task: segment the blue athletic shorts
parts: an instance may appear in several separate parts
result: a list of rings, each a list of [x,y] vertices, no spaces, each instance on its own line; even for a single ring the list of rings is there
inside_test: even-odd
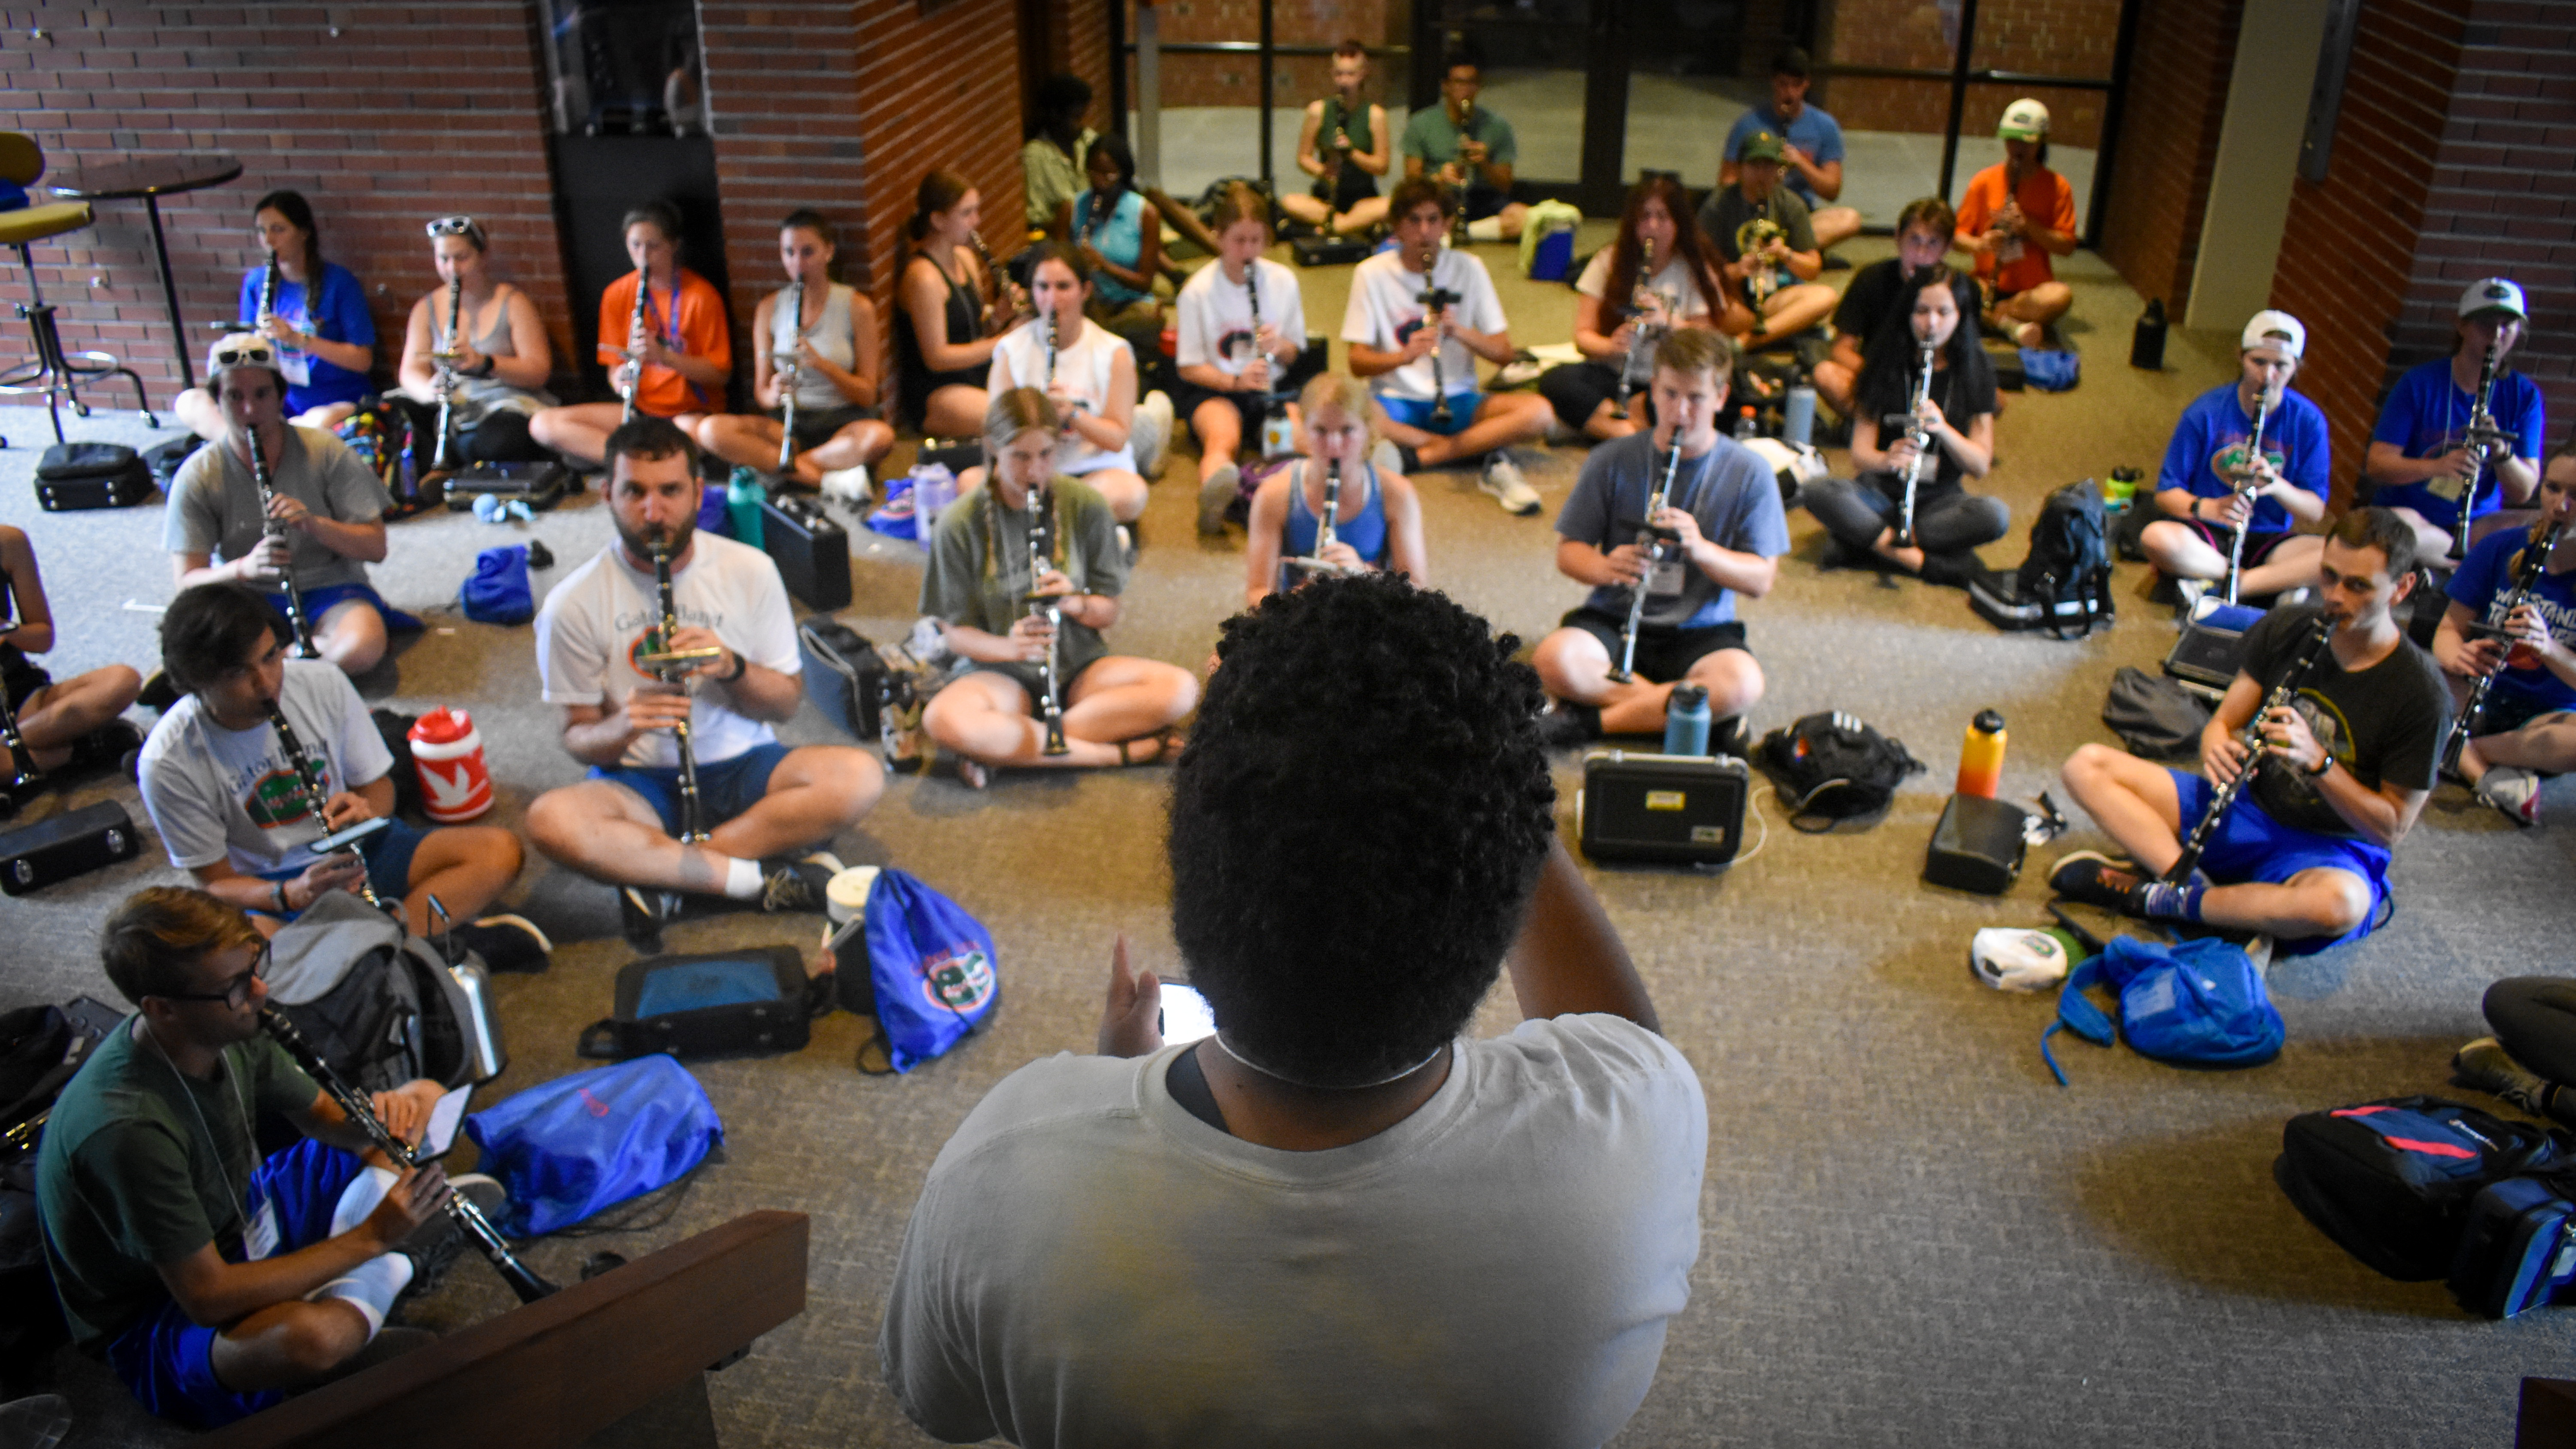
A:
[[[2284,825],[2267,815],[2249,792],[2240,794],[2203,853],[2200,868],[2213,884],[2263,883],[2285,884],[2304,870],[2321,867],[2343,870],[2363,879],[2371,891],[2371,907],[2363,923],[2341,937],[2278,941],[2279,953],[2300,956],[2363,938],[2387,916],[2390,898],[2386,877],[2390,856],[2389,849],[2360,839],[2326,836]],[[2171,768],[2186,836],[2206,812],[2214,791],[2208,780],[2197,774]]]
[[[277,1405],[286,1395],[274,1389],[238,1394],[220,1383],[210,1361],[218,1329],[194,1323],[172,1299],[107,1342],[105,1360],[141,1404],[156,1416],[200,1429],[212,1429]],[[350,1153],[307,1139],[267,1159],[252,1174],[248,1189],[250,1211],[255,1219],[263,1202],[275,1206],[280,1236],[274,1257],[326,1240],[339,1200],[364,1165]]]
[[[1464,431],[1473,421],[1484,396],[1479,390],[1447,394],[1452,416],[1447,427],[1436,425],[1432,417],[1434,402],[1381,396],[1376,400],[1391,419],[1408,427],[1440,435],[1454,435]]]
[[[302,601],[310,627],[317,628],[332,608],[349,601],[363,602],[377,611],[390,631],[401,633],[418,632],[426,628],[420,619],[390,607],[370,584],[350,583],[303,591]],[[286,615],[288,595],[281,591],[263,595],[282,617]]]
[[[710,829],[744,812],[763,798],[772,772],[789,752],[788,747],[772,741],[720,762],[697,764],[702,829]],[[678,767],[624,767],[609,769],[593,766],[587,777],[621,784],[644,798],[653,807],[666,832],[675,837],[680,833]]]
[[[414,855],[427,834],[397,817],[389,817],[388,827],[361,842],[358,849],[367,866],[367,882],[381,897],[398,902],[410,889],[409,875]],[[292,880],[309,867],[309,861],[261,874],[260,879],[276,881]]]

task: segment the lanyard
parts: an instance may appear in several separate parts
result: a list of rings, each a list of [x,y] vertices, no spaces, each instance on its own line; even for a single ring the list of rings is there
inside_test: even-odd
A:
[[[208,1147],[237,1215],[246,1226],[249,1221],[247,1190],[234,1184],[219,1144],[215,1138],[194,1093],[146,1022],[142,1030],[152,1043],[155,1055],[176,1080]],[[227,1081],[231,1089],[228,1093],[242,1119],[244,1142],[249,1143],[256,1139],[248,1108],[240,1094],[239,1075],[228,1060],[219,1056],[225,1067]]]

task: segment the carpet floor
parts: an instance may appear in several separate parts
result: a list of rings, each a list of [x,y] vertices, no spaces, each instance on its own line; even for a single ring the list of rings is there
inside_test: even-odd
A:
[[[1770,684],[1758,731],[1818,709],[1847,709],[1902,738],[1929,764],[1880,821],[1819,836],[1789,831],[1766,795],[1752,855],[1721,875],[1599,868],[1590,873],[1708,1095],[1712,1131],[1695,1290],[1623,1445],[2392,1445],[2506,1442],[2520,1376],[2566,1371],[2576,1316],[2474,1321],[2436,1285],[2381,1280],[2308,1226],[2269,1181],[2282,1121],[2316,1106],[2443,1088],[2453,1047],[2481,1031],[2477,998],[2493,978],[2566,967],[2576,831],[2522,832],[2446,787],[2395,855],[2396,919],[2367,942],[2271,969],[2290,1044],[2264,1068],[2194,1074],[2078,1044],[2061,1048],[2073,1086],[2054,1086],[2037,1053],[2052,1001],[1990,992],[1965,967],[1975,929],[2040,923],[2053,850],[2104,842],[2084,819],[2002,899],[1947,892],[1917,879],[1970,716],[1996,707],[2012,730],[2004,794],[2031,801],[2079,743],[2110,740],[2098,712],[2118,666],[2154,668],[2175,635],[2138,566],[2121,567],[2119,623],[2078,643],[1996,633],[1954,591],[1818,569],[1822,532],[1801,512],[1778,589],[1744,611]],[[1005,776],[979,795],[944,774],[898,777],[869,819],[834,844],[848,863],[897,863],[951,894],[994,931],[1007,1001],[990,1033],[902,1078],[853,1070],[868,1022],[835,1014],[799,1054],[697,1066],[728,1127],[726,1151],[656,1225],[530,1249],[557,1280],[603,1245],[633,1256],[758,1207],[813,1217],[808,1309],[709,1382],[725,1445],[925,1444],[880,1385],[874,1345],[893,1256],[926,1167],[962,1116],[999,1079],[1035,1056],[1089,1047],[1112,934],[1127,932],[1141,966],[1172,962],[1161,839],[1162,769]],[[610,535],[595,493],[517,526],[441,514],[399,524],[378,587],[430,623],[373,691],[404,712],[463,705],[481,726],[506,824],[540,791],[578,778],[537,695],[530,632],[465,622],[452,602],[480,547],[540,536],[564,563],[536,577],[541,590]],[[1987,559],[2010,564],[2047,489],[2128,464],[2153,473],[2180,407],[2234,370],[2232,336],[2176,332],[2162,373],[2123,365],[2138,297],[2093,256],[2066,262],[2087,376],[2071,394],[2010,394],[1990,489],[2013,505],[2015,530]],[[42,411],[0,409],[0,517],[35,536],[62,631],[56,672],[157,657],[152,612],[172,591],[158,508],[41,515],[27,481],[47,429]],[[1462,470],[1423,478],[1433,584],[1530,642],[1580,596],[1552,567],[1550,526],[1584,454],[1556,446],[1529,469],[1548,514],[1506,517]],[[606,1012],[623,948],[607,890],[534,860],[508,899],[559,943],[550,971],[497,981],[512,1063],[485,1100],[574,1070],[577,1029]],[[1242,588],[1242,542],[1195,538],[1191,460],[1166,465],[1115,649],[1198,668]],[[0,904],[0,1003],[111,995],[93,939],[104,912],[135,887],[176,878],[153,840],[141,860]],[[855,628],[884,639],[910,627],[922,560],[917,548],[854,529]],[[99,1369],[66,1352],[57,1365],[80,1410],[75,1446],[168,1441]],[[1511,276],[1507,250],[1484,247],[1522,345],[1569,336],[1574,294]],[[425,1325],[454,1328],[510,1306],[495,1276],[468,1260],[411,1311]],[[737,913],[675,928],[672,950],[813,939],[817,922]],[[1349,270],[1303,273],[1309,331],[1337,333]],[[112,797],[143,817],[130,783],[75,781],[45,811]],[[134,414],[99,415],[73,435],[145,440]],[[782,733],[794,743],[835,737],[810,705]],[[1474,1029],[1506,1030],[1510,1000],[1498,991]],[[1558,772],[1569,833],[1577,771],[1569,755]],[[2576,791],[2556,782],[2548,809],[2576,812]]]

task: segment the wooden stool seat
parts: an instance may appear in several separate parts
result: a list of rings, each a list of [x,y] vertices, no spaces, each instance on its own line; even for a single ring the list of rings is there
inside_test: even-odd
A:
[[[62,202],[28,207],[12,211],[0,212],[0,246],[22,245],[43,240],[91,225],[93,220],[93,208],[88,202]]]

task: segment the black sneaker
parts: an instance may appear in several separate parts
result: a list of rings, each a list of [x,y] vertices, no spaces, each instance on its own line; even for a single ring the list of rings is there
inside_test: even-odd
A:
[[[157,712],[166,712],[179,699],[179,692],[164,670],[155,669],[143,682],[136,702]]]
[[[2134,892],[2146,880],[2134,862],[2115,859],[2096,850],[2079,850],[2061,857],[2052,867],[2047,882],[2057,895],[2123,914],[2134,914],[2132,903]]]
[[[760,906],[765,913],[795,912],[818,913],[826,910],[828,882],[845,869],[841,861],[828,851],[816,851],[797,859],[773,858],[762,862],[764,885]]]
[[[91,766],[120,762],[130,753],[137,751],[143,742],[143,735],[134,725],[120,718],[106,722],[82,735],[73,743],[71,763],[77,766]]]
[[[1716,721],[1710,732],[1710,753],[1749,760],[1754,737],[1744,716],[1732,715]]]
[[[663,946],[661,901],[663,893],[639,886],[624,886],[617,890],[621,934],[628,946],[639,955],[659,955]]]
[[[479,954],[489,970],[496,972],[543,972],[550,964],[551,942],[539,928],[521,916],[510,914],[488,916],[454,929],[455,938],[462,946]]]
[[[1540,740],[1544,748],[1555,750],[1575,748],[1602,737],[1598,709],[1560,701],[1552,708],[1538,717],[1537,726]]]
[[[2483,1091],[2535,1115],[2546,1115],[2550,1083],[2513,1058],[2496,1037],[2487,1036],[2468,1043],[2456,1052],[2452,1064],[2454,1082]]]

